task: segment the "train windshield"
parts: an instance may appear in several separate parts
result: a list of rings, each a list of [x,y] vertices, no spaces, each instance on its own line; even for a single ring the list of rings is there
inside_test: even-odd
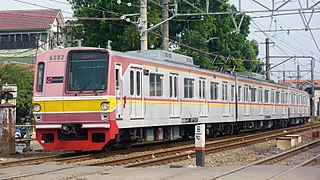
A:
[[[105,90],[107,87],[108,62],[108,56],[107,52],[87,51],[78,51],[74,52],[71,52],[69,61],[68,66],[68,82],[67,86],[69,91],[90,91]]]

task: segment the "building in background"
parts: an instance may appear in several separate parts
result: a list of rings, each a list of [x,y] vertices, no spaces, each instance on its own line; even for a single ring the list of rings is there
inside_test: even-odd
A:
[[[62,34],[63,29],[64,25],[64,20],[61,11],[57,9],[40,9],[36,10],[22,10],[0,11],[0,62],[34,63],[35,55],[39,52],[49,50],[64,45],[64,38]]]

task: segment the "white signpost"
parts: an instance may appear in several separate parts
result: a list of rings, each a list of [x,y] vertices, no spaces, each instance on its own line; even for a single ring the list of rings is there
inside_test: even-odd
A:
[[[205,165],[205,124],[195,125],[195,140],[196,158],[196,166],[204,167]]]

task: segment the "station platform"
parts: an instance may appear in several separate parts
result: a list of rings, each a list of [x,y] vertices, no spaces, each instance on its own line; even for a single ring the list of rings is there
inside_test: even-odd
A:
[[[210,180],[224,173],[238,168],[237,166],[223,167],[210,167],[170,168],[157,167],[153,168],[118,168],[105,167],[83,166],[79,166],[63,165],[55,163],[44,163],[46,164],[4,168],[0,168],[0,179],[20,178],[25,174],[33,174],[33,176],[23,177],[24,180],[31,180],[44,179],[48,180],[65,179],[102,179],[125,180],[144,180],[148,179],[157,180]],[[248,180],[262,180],[269,179],[278,174],[288,169],[288,166],[276,166],[260,165],[248,168],[239,172],[218,178],[222,180],[239,180],[243,179]],[[276,179],[291,180],[320,180],[320,168],[312,167],[303,167]],[[39,173],[51,171],[48,173],[39,174]]]

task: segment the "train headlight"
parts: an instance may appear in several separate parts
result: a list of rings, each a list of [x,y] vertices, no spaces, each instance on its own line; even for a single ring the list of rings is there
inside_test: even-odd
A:
[[[109,108],[109,103],[103,102],[103,104],[102,102],[100,106],[101,108],[101,109],[105,111],[106,110]]]
[[[41,106],[39,104],[35,104],[34,107],[34,111],[39,112],[41,110]]]

